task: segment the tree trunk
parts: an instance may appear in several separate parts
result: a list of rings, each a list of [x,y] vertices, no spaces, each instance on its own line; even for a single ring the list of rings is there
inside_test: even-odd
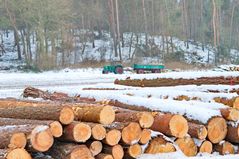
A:
[[[6,108],[1,107],[0,110],[0,117],[7,118],[30,119],[37,120],[53,120],[60,121],[61,123],[66,125],[70,123],[74,120],[74,114],[71,108],[69,107],[65,107],[58,105],[53,105],[51,106],[26,106],[20,107],[22,106],[14,107],[4,107]]]
[[[91,152],[92,155],[95,156],[102,152],[103,146],[101,142],[99,141],[94,141],[92,142],[90,141],[86,143],[86,144]]]
[[[123,159],[124,155],[124,151],[121,145],[109,146],[104,145],[103,148],[103,153],[110,154],[112,155],[114,159]]]
[[[206,140],[204,141],[203,141],[201,145],[198,147],[199,151],[199,153],[206,153],[211,154],[212,152],[213,146],[211,142]]]
[[[213,146],[215,147],[213,147],[216,152],[219,152],[220,155],[234,154],[235,152],[233,145],[229,142],[225,141],[222,143],[220,143]]]
[[[101,154],[99,154],[94,158],[99,159],[113,159],[113,156],[109,154],[99,153]]]
[[[185,138],[180,138],[175,141],[175,142],[186,156],[190,157],[191,156],[196,156],[197,152],[197,147],[193,139],[189,137],[183,137]]]
[[[23,125],[27,124],[34,125],[46,125],[50,127],[51,132],[54,137],[60,137],[62,135],[63,131],[62,125],[57,121],[47,120],[37,120],[21,119],[5,118],[0,118],[0,126],[13,125]]]
[[[115,113],[112,107],[110,106],[93,105],[91,106],[86,105],[84,106],[77,106],[72,108],[75,114],[75,119],[79,121],[92,122],[94,122],[104,124],[111,124],[115,119]]]
[[[181,138],[185,136],[187,136],[186,135],[188,131],[188,123],[186,119],[182,116],[181,115],[163,114],[159,113],[155,116],[154,121],[154,122],[150,129],[156,131],[157,131],[169,136],[173,136]]]
[[[140,137],[139,143],[143,145],[147,144],[151,139],[151,130],[149,129],[143,129],[141,135],[141,139]]]
[[[188,133],[192,138],[198,138],[196,139],[204,140],[207,136],[207,130],[205,126],[203,125],[198,124],[190,122],[188,122],[188,128],[189,126]]]
[[[83,143],[87,141],[91,136],[91,130],[90,126],[84,123],[78,122],[74,122],[64,127],[64,131],[62,132],[64,132],[61,138],[62,141],[68,141],[77,142],[81,142]]]
[[[154,118],[152,114],[148,112],[137,112],[127,111],[129,112],[116,113],[115,120],[115,121],[122,122],[138,122],[142,128],[150,128],[152,125],[154,121]]]
[[[114,146],[118,144],[120,140],[122,135],[121,133],[122,132],[116,129],[109,129],[108,127],[107,133],[105,139],[103,139],[103,143],[104,143],[110,146]]]
[[[231,124],[229,123],[227,126],[228,129],[226,139],[227,141],[235,143],[239,143],[239,127],[237,123]]]
[[[140,156],[143,152],[143,151],[140,145],[139,144],[136,144],[132,145],[126,148],[123,149],[125,149],[125,153],[124,157],[127,158],[136,158]]]
[[[19,157],[21,157],[21,159],[32,159],[31,155],[24,149],[22,148],[19,148],[11,150],[4,149],[0,149],[0,159],[16,159],[17,155]]]
[[[47,153],[51,155],[52,156],[54,156],[54,158],[59,159],[87,159],[93,159],[93,157],[89,149],[88,149],[86,145],[81,145],[70,143],[63,143],[57,142],[59,143],[54,144],[53,148]]]
[[[158,136],[160,137],[156,137],[151,140],[146,148],[145,153],[147,154],[151,154],[164,153],[175,152],[176,150],[173,144],[167,141],[162,137],[164,136]]]

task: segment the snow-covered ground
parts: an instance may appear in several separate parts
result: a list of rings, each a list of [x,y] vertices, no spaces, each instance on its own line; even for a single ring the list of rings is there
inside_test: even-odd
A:
[[[201,122],[205,123],[211,116],[216,115],[220,116],[220,113],[218,109],[226,107],[224,105],[213,102],[213,98],[218,96],[230,98],[238,95],[235,93],[205,93],[208,89],[227,90],[234,88],[239,88],[239,85],[234,86],[224,85],[205,85],[199,86],[193,85],[169,87],[151,88],[143,88],[114,85],[113,83],[116,78],[125,78],[129,76],[134,77],[170,77],[175,77],[179,78],[187,75],[193,78],[207,75],[212,76],[220,75],[224,74],[232,76],[236,76],[239,74],[234,72],[224,73],[220,73],[212,71],[208,73],[202,72],[176,72],[157,74],[135,75],[130,73],[121,75],[109,74],[105,75],[101,74],[101,69],[79,69],[73,70],[69,69],[65,69],[60,71],[51,71],[40,73],[0,72],[0,98],[10,97],[21,98],[24,88],[28,86],[33,86],[44,90],[65,92],[71,95],[81,94],[82,96],[93,97],[100,100],[107,99],[113,99],[122,100],[130,104],[147,106],[154,109],[159,109],[165,111],[174,111],[175,113],[182,114],[188,113],[188,118],[194,118],[200,116]],[[187,158],[180,152],[174,152],[176,153],[149,155],[142,155],[139,159],[182,159]],[[217,154],[210,155],[206,154],[200,154],[203,156],[192,157],[192,159],[205,159],[209,158],[224,159],[234,159],[239,158],[239,155],[232,155],[220,156]],[[174,101],[173,98],[183,94],[192,97],[198,96],[202,101]],[[115,88],[120,90],[83,90],[83,88]],[[168,96],[167,102],[163,98],[163,96]],[[196,109],[194,108],[198,105],[201,105]]]

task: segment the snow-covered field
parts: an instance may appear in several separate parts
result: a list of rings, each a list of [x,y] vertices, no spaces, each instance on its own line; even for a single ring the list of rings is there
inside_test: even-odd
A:
[[[0,74],[0,98],[11,97],[22,98],[23,89],[28,86],[36,87],[44,90],[66,92],[73,96],[74,95],[79,94],[84,97],[93,97],[99,100],[110,99],[114,99],[121,100],[130,104],[149,107],[157,110],[158,109],[165,111],[172,111],[178,114],[186,114],[188,118],[192,117],[192,118],[200,116],[201,123],[206,123],[210,116],[215,115],[221,116],[220,115],[219,109],[225,107],[224,105],[213,102],[213,97],[226,97],[230,98],[238,95],[235,93],[205,93],[206,89],[229,90],[235,88],[239,88],[239,85],[234,86],[216,85],[207,85],[197,86],[193,85],[169,87],[151,88],[138,88],[125,86],[115,85],[113,83],[116,78],[125,78],[129,76],[132,78],[142,78],[173,77],[178,78],[186,76],[192,78],[206,76],[204,75],[215,76],[222,75],[239,76],[239,73],[235,72],[220,72],[220,73],[212,71],[208,72],[200,71],[202,72],[176,72],[157,74],[153,74],[135,75],[131,73],[121,75],[109,74],[105,75],[101,74],[101,69],[78,69],[76,70],[66,69],[59,71],[51,71],[40,73],[22,73],[18,72],[14,73],[2,72]],[[151,155],[142,155],[140,159],[178,159],[187,158],[180,152],[175,152],[175,153]],[[208,158],[229,159],[234,159],[239,158],[239,155],[232,155],[220,156],[216,153],[212,155],[204,154],[200,156],[192,157],[192,159],[204,159]],[[186,95],[190,97],[196,96],[200,98],[200,101],[176,101],[172,99],[179,95]],[[115,88],[119,90],[83,90],[83,88]],[[168,96],[167,103],[162,97]],[[196,106],[200,105],[200,107]]]

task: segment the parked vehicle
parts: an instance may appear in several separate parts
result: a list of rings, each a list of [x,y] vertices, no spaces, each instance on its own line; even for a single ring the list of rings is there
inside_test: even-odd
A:
[[[133,70],[137,71],[136,72],[136,73],[141,74],[148,72],[155,73],[161,73],[162,71],[165,67],[164,65],[148,65],[134,64],[133,66]]]
[[[109,65],[105,65],[103,68],[103,69],[102,73],[105,74],[112,73],[119,74],[123,74],[124,70],[123,72],[123,68],[122,63],[121,65],[119,61],[114,61]]]

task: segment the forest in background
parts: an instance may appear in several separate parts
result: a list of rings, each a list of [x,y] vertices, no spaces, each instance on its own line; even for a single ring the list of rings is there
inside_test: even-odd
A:
[[[213,64],[226,63],[231,63],[231,49],[239,50],[239,0],[0,0],[0,22],[1,38],[0,42],[3,43],[3,35],[7,35],[10,31],[14,32],[14,46],[18,54],[18,60],[24,59],[26,63],[43,69],[47,69],[59,67],[66,67],[70,65],[76,65],[80,62],[76,59],[85,53],[86,47],[90,47],[95,48],[95,41],[99,39],[108,39],[108,34],[112,42],[108,42],[112,50],[112,56],[116,57],[120,60],[124,60],[122,56],[125,45],[130,49],[135,48],[136,53],[140,50],[148,57],[160,57],[162,61],[171,60],[176,60],[184,53],[175,49],[174,37],[183,41],[187,48],[191,42],[203,50],[209,45],[213,47],[215,55],[213,60]],[[155,45],[155,36],[159,36],[161,40],[160,49],[158,45]],[[4,46],[0,44],[0,48],[4,54]],[[73,55],[73,61],[68,59],[69,55]],[[135,56],[129,56],[130,59]],[[81,61],[89,59],[82,59]]]

